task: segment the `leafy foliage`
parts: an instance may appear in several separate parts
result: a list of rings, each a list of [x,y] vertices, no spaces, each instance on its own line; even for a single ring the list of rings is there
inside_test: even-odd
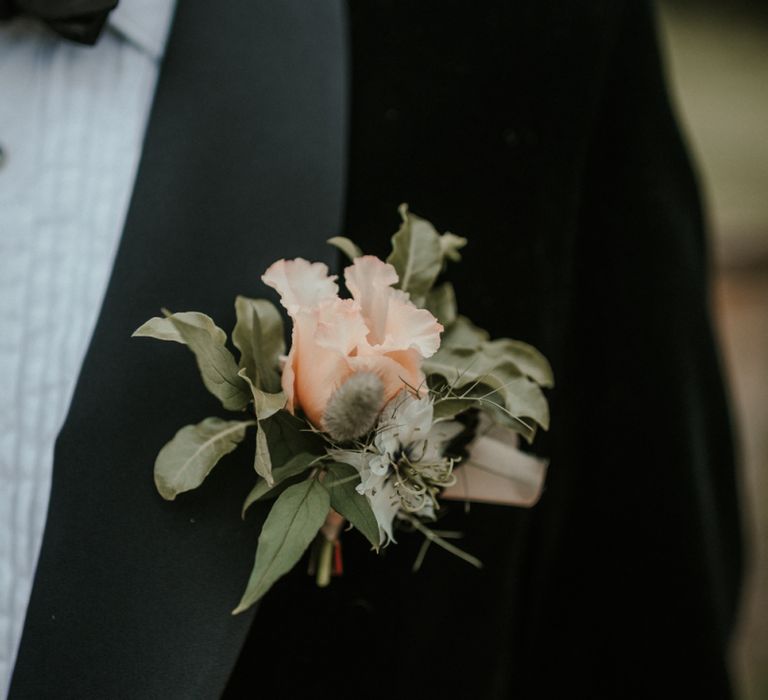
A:
[[[423,306],[427,295],[433,286],[442,267],[443,257],[439,234],[428,221],[409,213],[407,205],[402,204],[399,209],[402,220],[401,228],[392,236],[392,251],[386,262],[393,265],[399,276],[399,288],[408,293],[416,306]]]
[[[256,438],[256,449],[254,463],[254,470],[267,481],[270,487],[273,483],[272,472],[272,463],[267,441],[262,422],[267,419],[285,407],[286,400],[283,392],[273,393],[268,393],[257,388],[246,373],[246,369],[242,368],[238,374],[245,379],[251,390],[253,398],[253,406],[259,427]]]
[[[233,614],[245,611],[262,597],[278,579],[293,568],[314,538],[327,517],[330,506],[330,494],[318,480],[310,478],[285,490],[275,502],[264,524],[258,542],[254,566],[243,596]]]
[[[331,507],[344,517],[368,539],[374,549],[378,550],[380,541],[379,526],[368,499],[363,495],[357,492],[356,488],[360,481],[358,471],[350,465],[341,463],[333,463],[328,467],[324,484],[330,494],[331,500]]]
[[[461,257],[460,250],[467,245],[468,241],[466,238],[461,237],[449,232],[445,232],[440,238],[441,251],[444,258],[453,262],[460,262],[462,258]]]
[[[328,239],[327,243],[334,246],[347,256],[351,262],[354,259],[363,255],[363,251],[353,242],[348,238],[339,236]]]
[[[214,323],[209,316],[196,312],[182,312],[172,314],[168,313],[165,318],[155,317],[149,320],[133,333],[133,337],[150,337],[161,340],[177,342],[188,346],[195,356],[206,388],[221,401],[224,408],[231,410],[241,410],[248,404],[247,386],[238,375],[238,369],[233,357],[226,347],[226,333]]]
[[[442,338],[441,347],[446,348],[460,348],[477,349],[490,339],[489,334],[484,330],[476,326],[465,316],[459,315],[451,326],[447,328]]]
[[[179,332],[171,319],[167,317],[154,317],[145,323],[133,333],[133,337],[150,337],[161,340],[187,344]],[[205,330],[211,335],[215,342],[222,344],[226,343],[226,333],[214,323],[210,316],[197,312],[180,312],[172,315],[180,320]]]
[[[259,480],[248,495],[243,505],[242,512],[243,518],[249,507],[258,500],[278,495],[282,492],[279,487],[295,477],[305,473],[309,470],[313,462],[317,461],[317,456],[309,453],[301,453],[296,455],[281,466],[275,468],[272,473],[274,482],[272,486],[265,480]]]
[[[234,344],[241,353],[239,365],[245,376],[250,379],[253,386],[268,393],[277,393],[280,389],[280,380],[279,357],[285,354],[284,325],[279,310],[270,301],[237,296],[235,303],[237,321],[232,336]]]
[[[168,318],[184,342],[194,354],[205,386],[215,396],[220,400],[224,408],[230,410],[243,410],[247,405],[251,396],[246,383],[238,374],[238,367],[231,353],[226,347],[222,338],[223,331],[214,326],[214,331],[183,320],[176,314],[170,314]]]
[[[424,370],[429,379],[429,383],[441,397],[435,402],[435,417],[449,419],[472,407],[482,410],[498,422],[505,424],[531,441],[535,435],[537,426],[548,429],[549,425],[548,403],[541,389],[554,386],[554,378],[551,366],[545,357],[532,346],[524,342],[507,338],[490,340],[487,332],[476,326],[466,317],[457,314],[455,321],[446,328],[439,351],[424,362]]]
[[[223,456],[233,451],[243,439],[248,427],[255,425],[255,421],[227,421],[214,417],[210,417],[197,424],[183,427],[160,451],[155,462],[154,475],[156,485],[161,496],[167,500],[173,500],[180,493],[197,488]]]
[[[426,298],[425,308],[433,314],[444,327],[450,327],[457,319],[457,306],[455,294],[453,286],[450,282],[445,282],[431,289]]]

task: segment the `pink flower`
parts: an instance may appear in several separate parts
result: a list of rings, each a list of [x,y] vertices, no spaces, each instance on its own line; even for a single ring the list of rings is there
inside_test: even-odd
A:
[[[291,348],[282,374],[282,387],[287,399],[287,409],[293,412],[300,407],[315,426],[322,429],[322,419],[330,396],[356,371],[371,371],[383,381],[385,403],[407,386],[420,389],[425,378],[421,370],[422,360],[434,354],[439,347],[442,327],[431,313],[414,305],[407,294],[392,287],[399,280],[395,268],[373,256],[362,256],[344,270],[345,281],[353,299],[339,299],[335,276],[329,276],[327,265],[320,263],[311,263],[301,258],[276,261],[261,277],[265,284],[276,289],[293,323]]]

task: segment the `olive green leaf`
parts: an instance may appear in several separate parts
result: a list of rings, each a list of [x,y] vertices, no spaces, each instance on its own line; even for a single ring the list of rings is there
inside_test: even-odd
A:
[[[187,344],[169,317],[153,317],[132,333],[132,337],[150,337],[161,340],[177,342],[183,344]],[[210,316],[197,312],[179,312],[173,315],[188,324],[201,328],[207,331],[215,342],[223,345],[226,341],[226,333],[214,323]]]
[[[280,494],[282,485],[289,485],[292,478],[306,472],[317,459],[317,456],[309,453],[302,453],[295,456],[283,465],[275,468],[272,473],[274,485],[270,486],[266,480],[260,479],[247,496],[242,508],[242,515],[244,518],[248,508],[255,502],[264,498],[275,497]]]
[[[461,257],[460,250],[467,245],[468,241],[466,238],[458,236],[450,232],[446,232],[440,236],[441,251],[444,258],[453,262],[461,262]]]
[[[434,421],[452,419],[457,415],[471,408],[479,408],[478,401],[471,398],[442,398],[434,401],[433,412]]]
[[[269,486],[273,486],[272,473],[274,469],[281,466],[297,455],[306,452],[317,454],[323,450],[319,438],[307,430],[307,424],[285,411],[278,411],[259,421],[259,430],[256,434],[256,454],[254,462],[256,473],[265,478]]]
[[[155,461],[154,476],[156,487],[162,497],[167,500],[172,500],[180,493],[197,488],[223,456],[233,451],[244,438],[246,430],[249,426],[255,425],[255,421],[227,421],[214,417],[210,417],[195,425],[188,425],[180,429],[173,438],[160,451]]]
[[[246,373],[247,369],[243,368],[237,374],[246,381],[250,389],[253,399],[255,413],[259,427],[256,438],[256,447],[254,465],[255,472],[263,477],[269,486],[273,486],[272,465],[267,439],[263,427],[263,421],[267,419],[285,407],[286,403],[285,395],[281,392],[273,393],[268,393],[257,388]]]
[[[503,338],[488,342],[483,346],[484,352],[488,355],[513,362],[520,370],[524,374],[541,386],[549,388],[554,387],[554,378],[551,366],[545,356],[534,347],[521,341],[507,338]]]
[[[443,259],[440,237],[430,222],[410,213],[406,204],[401,204],[399,210],[402,220],[401,228],[392,236],[392,251],[386,261],[395,267],[399,277],[398,287],[410,294],[411,299],[416,306],[422,307],[429,291],[432,287],[442,267]]]
[[[238,374],[238,367],[231,353],[226,347],[220,335],[216,333],[212,334],[208,329],[190,323],[180,318],[175,314],[169,314],[168,318],[185,343],[194,354],[206,388],[220,400],[225,409],[238,411],[246,407],[250,399],[250,394],[247,383]]]
[[[269,452],[269,448],[266,436],[260,422],[256,437],[256,446],[254,458],[254,469],[258,475],[262,476],[270,487],[274,484],[272,473],[272,464]]]
[[[264,420],[270,417],[285,407],[286,403],[286,398],[284,393],[280,391],[272,393],[259,389],[249,377],[245,368],[239,370],[238,376],[242,378],[249,387],[254,405],[254,412],[259,420]]]
[[[286,489],[275,502],[264,524],[258,542],[254,566],[241,601],[232,614],[243,612],[260,599],[278,579],[292,569],[314,538],[325,521],[330,509],[330,495],[317,479],[308,479]]]
[[[504,357],[498,357],[481,349],[441,347],[435,355],[424,362],[424,371],[429,375],[438,375],[444,378],[456,398],[472,398],[480,408],[504,417],[506,423],[531,441],[535,433],[534,421],[546,430],[549,425],[549,411],[547,402],[538,384],[530,379],[512,362]]]
[[[318,455],[324,453],[324,443],[320,438],[308,430],[307,423],[283,410],[260,422],[260,426],[263,431],[269,446],[270,458],[274,468],[281,466],[298,454],[306,452]]]
[[[457,307],[455,294],[453,286],[450,282],[445,282],[430,290],[426,298],[425,308],[430,311],[445,328],[449,327],[457,320]]]
[[[274,304],[264,299],[254,299],[238,296],[235,302],[237,320],[232,336],[233,342],[240,352],[240,366],[256,387],[265,391],[274,393],[280,390],[280,376],[279,359],[285,352],[284,327],[281,314]]]
[[[480,348],[489,338],[488,332],[474,325],[467,317],[459,315],[442,336],[441,347],[446,348],[466,348],[471,349]]]
[[[334,246],[347,256],[352,262],[356,258],[363,256],[363,251],[352,241],[348,238],[339,236],[328,239],[327,243]]]
[[[331,507],[344,517],[368,539],[374,549],[378,550],[380,543],[379,526],[367,497],[357,492],[356,487],[360,482],[359,473],[353,466],[341,463],[333,463],[328,469],[323,484],[330,493]]]

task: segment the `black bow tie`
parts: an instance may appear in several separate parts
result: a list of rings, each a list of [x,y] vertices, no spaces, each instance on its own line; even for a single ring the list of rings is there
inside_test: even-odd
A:
[[[18,14],[36,17],[63,37],[78,43],[91,45],[95,44],[111,10],[117,6],[119,0],[0,0],[0,19],[9,19]]]

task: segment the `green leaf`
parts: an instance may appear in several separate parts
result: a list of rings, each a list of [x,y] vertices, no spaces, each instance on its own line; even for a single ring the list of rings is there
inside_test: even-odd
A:
[[[401,204],[399,210],[402,220],[401,228],[392,236],[392,252],[386,261],[395,267],[399,277],[398,287],[410,294],[411,299],[416,306],[422,307],[429,291],[432,287],[442,267],[443,255],[439,236],[431,223],[410,213],[406,204]]]
[[[263,426],[263,421],[267,419],[285,407],[286,402],[285,395],[281,392],[272,394],[263,391],[255,387],[243,368],[238,373],[247,383],[251,391],[254,404],[254,412],[257,418],[259,426],[256,438],[256,446],[254,462],[254,470],[267,481],[268,485],[273,485],[272,468],[272,462],[266,437]]]
[[[466,238],[458,236],[449,232],[445,232],[440,238],[441,251],[444,258],[453,262],[461,262],[461,257],[460,250],[467,245],[468,241]]]
[[[218,334],[212,335],[208,330],[184,321],[176,314],[167,316],[183,340],[194,354],[206,388],[220,400],[226,410],[241,410],[246,407],[250,399],[247,383],[238,374],[238,367],[230,351],[226,348],[222,339]]]
[[[446,329],[450,326],[457,320],[457,307],[454,289],[450,282],[446,282],[431,289],[427,296],[426,301],[425,308],[431,312]]]
[[[476,399],[447,398],[438,400],[434,403],[433,414],[435,421],[442,419],[452,419],[457,415],[473,407],[480,408]]]
[[[282,410],[260,423],[268,443],[270,456],[274,468],[283,465],[298,454],[306,452],[318,455],[324,452],[324,443],[319,437],[308,431],[308,426],[304,421],[292,415],[286,410]]]
[[[256,473],[264,478],[269,487],[274,484],[273,477],[273,468],[267,439],[260,421],[256,439],[256,446],[254,460],[254,469]]]
[[[256,436],[256,448],[254,464],[255,472],[265,478],[269,486],[273,485],[273,473],[276,467],[282,466],[295,456],[305,452],[316,454],[322,453],[322,440],[308,430],[307,424],[283,409],[269,414],[267,418],[258,421],[259,429]],[[269,402],[279,395],[267,395]]]
[[[515,364],[520,370],[524,374],[541,386],[549,388],[554,387],[554,378],[552,368],[546,357],[534,347],[521,341],[505,338],[491,341],[484,345],[484,352],[489,355],[493,355],[501,359],[505,359]]]
[[[198,424],[185,426],[160,451],[156,459],[154,469],[155,484],[161,496],[167,500],[172,500],[180,493],[197,488],[204,480],[211,470],[223,456],[233,451],[244,438],[246,430],[249,426],[255,425],[255,421],[227,421],[211,416]]]
[[[514,363],[486,352],[483,348],[476,350],[461,348],[441,347],[436,354],[424,362],[424,371],[429,375],[438,375],[444,378],[457,398],[471,397],[480,404],[478,408],[486,408],[493,413],[493,403],[511,420],[506,423],[531,440],[535,431],[532,423],[523,419],[531,419],[547,430],[549,423],[549,411],[547,401],[538,385],[523,374]]]
[[[497,371],[487,377],[484,384],[480,384],[468,392],[467,396],[476,397],[477,407],[493,417],[494,421],[510,428],[524,437],[528,442],[532,442],[540,425],[546,431],[549,427],[549,411],[548,404],[539,386],[525,377],[519,376],[504,381],[502,371]]]
[[[255,502],[261,499],[279,495],[279,487],[294,477],[306,472],[317,458],[317,456],[309,453],[302,453],[297,455],[281,466],[274,469],[272,473],[274,480],[274,485],[270,487],[266,480],[259,480],[248,495],[242,507],[242,515],[244,518],[248,508]]]
[[[285,394],[281,391],[274,393],[270,393],[262,390],[256,387],[247,374],[244,368],[237,373],[246,383],[249,387],[254,405],[254,412],[259,420],[264,420],[270,417],[285,407],[286,403],[286,399]]]
[[[284,328],[282,316],[277,308],[270,301],[262,299],[254,299],[238,296],[235,303],[237,322],[232,336],[234,344],[241,353],[239,365],[257,388],[274,394],[280,390],[280,378],[279,359],[285,352]]]
[[[331,500],[331,507],[343,516],[367,538],[374,549],[378,550],[380,543],[379,526],[367,497],[357,492],[356,487],[360,482],[359,474],[355,468],[350,465],[341,463],[334,463],[329,467],[323,483],[329,492]]]
[[[488,332],[474,325],[467,317],[459,315],[442,336],[441,345],[442,348],[470,348],[468,349],[480,348],[489,338]]]
[[[132,333],[132,337],[150,337],[161,340],[177,342],[183,344],[187,344],[169,317],[153,317]],[[214,323],[210,316],[197,312],[179,312],[173,315],[188,324],[206,330],[214,341],[223,345],[226,341],[226,333]]]
[[[363,256],[363,251],[352,241],[348,238],[339,236],[328,239],[327,243],[334,246],[347,256],[352,262],[356,258]]]
[[[317,479],[308,479],[287,489],[275,502],[265,522],[260,535],[253,569],[244,594],[233,614],[243,612],[260,599],[278,579],[292,569],[314,538],[325,521],[330,509],[330,495]]]

